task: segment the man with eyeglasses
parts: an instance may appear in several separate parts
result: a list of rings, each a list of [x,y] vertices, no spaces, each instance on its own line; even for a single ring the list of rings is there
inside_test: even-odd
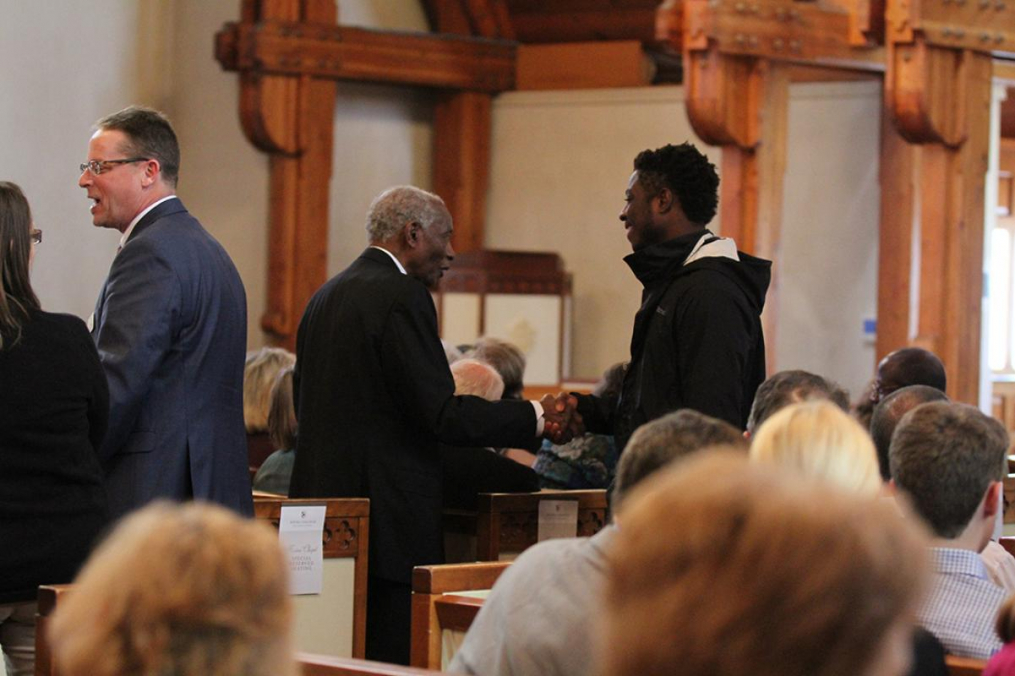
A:
[[[108,431],[100,452],[113,517],[120,516],[156,498],[183,499],[195,498],[217,502],[244,514],[252,514],[242,407],[242,379],[246,342],[246,300],[242,282],[227,252],[185,208],[176,195],[180,154],[176,136],[168,120],[158,111],[132,106],[99,120],[89,144],[87,161],[81,165],[79,184],[92,202],[90,209],[94,225],[121,232],[118,250],[96,304],[92,332],[110,385],[110,417]]]

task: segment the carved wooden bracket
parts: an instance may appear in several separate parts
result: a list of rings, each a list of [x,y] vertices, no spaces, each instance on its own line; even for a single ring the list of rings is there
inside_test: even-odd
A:
[[[437,172],[435,183],[449,192],[453,216],[467,219],[482,210],[486,174],[470,175],[465,161],[482,162],[489,140],[473,141],[476,129],[489,131],[489,94],[514,87],[516,48],[514,42],[464,36],[396,33],[338,26],[336,0],[243,0],[240,22],[227,23],[216,36],[216,56],[224,69],[240,73],[240,117],[245,134],[254,145],[271,156],[268,305],[261,323],[274,342],[293,348],[297,325],[306,302],[327,277],[328,220],[336,81],[344,80],[393,83],[463,92],[439,125],[461,135],[460,144],[474,144],[449,169]],[[498,17],[481,11],[483,3],[468,0],[472,19],[485,28]],[[481,228],[474,228],[471,239],[481,236]],[[470,132],[458,131],[467,122]]]
[[[887,22],[886,45],[888,50],[885,95],[889,109],[901,135],[911,143],[939,143],[952,148],[963,145],[968,133],[969,102],[962,94],[966,89],[974,54],[1001,54],[1015,52],[1015,8],[1009,7],[1007,0],[888,0],[886,12]]]

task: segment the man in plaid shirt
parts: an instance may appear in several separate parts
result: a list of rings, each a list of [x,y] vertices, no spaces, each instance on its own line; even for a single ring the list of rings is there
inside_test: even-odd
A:
[[[995,616],[1006,595],[1005,591],[991,581],[979,554],[989,541],[999,512],[1002,508],[1002,483],[1007,463],[1008,435],[1000,423],[971,406],[948,402],[934,402],[918,406],[904,416],[892,437],[889,454],[892,481],[932,530],[936,540],[930,551],[934,573],[933,583],[919,613],[920,623],[937,636],[948,652],[957,655],[985,659],[1001,648],[1001,641],[994,631]]]

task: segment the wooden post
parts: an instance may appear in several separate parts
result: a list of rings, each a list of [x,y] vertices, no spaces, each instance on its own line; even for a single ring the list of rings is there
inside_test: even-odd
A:
[[[765,60],[720,54],[714,47],[704,51],[690,51],[685,55],[688,115],[696,132],[705,142],[723,147],[720,198],[722,213],[721,232],[734,239],[742,251],[773,260],[777,259],[780,242],[784,176],[785,172],[789,75],[788,66]],[[778,277],[774,273],[763,318],[766,341],[766,362],[770,371],[775,369],[775,344]]]
[[[879,268],[879,319],[884,312],[887,326],[879,329],[878,356],[909,343],[919,345],[939,354],[947,369],[949,395],[956,400],[978,405],[979,397],[986,172],[988,167],[992,66],[990,54],[929,44],[922,35],[903,36],[889,43],[888,68],[885,79],[886,103],[901,136],[922,146],[914,156],[917,179],[911,194],[907,182],[914,175],[908,171],[905,150],[898,162],[900,172],[882,198],[882,214],[898,209],[897,218],[891,216],[881,240],[883,248]],[[905,223],[918,213],[919,260],[898,249],[912,243],[913,228]],[[909,290],[893,298],[888,294],[898,288]],[[888,144],[897,144],[888,132]],[[917,280],[915,289],[908,280]]]
[[[453,218],[454,228],[452,244],[458,253],[483,249],[486,198],[489,183],[492,101],[492,95],[476,92],[462,92],[443,96],[435,108],[433,191],[443,198]]]

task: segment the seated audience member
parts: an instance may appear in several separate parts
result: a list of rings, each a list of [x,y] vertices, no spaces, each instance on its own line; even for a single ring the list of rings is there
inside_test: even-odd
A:
[[[850,409],[851,415],[866,429],[870,429],[872,415],[875,405],[874,400],[877,382],[876,379],[871,379],[859,395],[852,403]]]
[[[1008,597],[1002,605],[997,616],[995,626],[996,632],[1004,645],[999,652],[992,657],[983,671],[981,676],[1012,676],[1015,672],[1015,594]]]
[[[801,370],[785,370],[772,375],[759,386],[754,399],[747,424],[747,436],[751,436],[769,417],[786,406],[796,403],[815,400],[830,400],[843,410],[848,411],[849,404],[847,392],[835,383],[815,374]]]
[[[982,659],[989,657],[1002,646],[993,629],[996,614],[1006,595],[1003,589],[991,581],[979,554],[990,539],[1001,503],[1003,477],[1006,469],[1008,437],[1002,425],[971,406],[946,402],[933,402],[918,406],[903,417],[893,435],[890,451],[890,470],[894,485],[932,529],[935,540],[930,550],[934,575],[931,589],[918,614],[921,624],[935,634],[950,653]]]
[[[607,559],[605,605],[597,615],[603,630],[596,638],[607,676],[659,676],[679,674],[702,676],[898,676],[907,672],[912,632],[912,614],[926,586],[925,536],[917,521],[897,518],[894,505],[855,495],[817,479],[807,480],[724,453],[701,454],[659,474],[625,499],[619,510],[620,524]]]
[[[441,443],[440,448],[443,466],[444,508],[475,510],[478,493],[504,492],[531,492],[539,490],[537,476],[532,469],[497,454],[492,449],[454,447]],[[455,384],[455,394],[479,396],[489,401],[495,401],[501,398],[503,390],[503,380],[492,366],[472,358],[463,358],[450,365]]]
[[[540,487],[552,489],[603,489],[608,487],[613,480],[619,454],[616,448],[613,435],[586,433],[565,444],[557,445],[546,439],[537,453],[533,468],[539,476]],[[593,391],[593,396],[615,398],[619,396],[627,364],[623,362],[614,365],[607,369]]]
[[[268,419],[271,401],[271,392],[279,372],[284,368],[294,366],[296,356],[282,348],[265,347],[247,353],[244,370],[243,393],[244,420],[247,433],[250,467],[257,468],[272,451],[276,450],[268,436]]]
[[[253,479],[253,489],[255,490],[287,496],[294,463],[297,434],[297,422],[293,400],[293,366],[282,368],[278,374],[274,385],[271,390],[271,402],[267,424],[269,437],[276,450],[264,461]]]
[[[913,385],[898,389],[881,400],[874,409],[869,428],[878,456],[879,470],[885,483],[890,480],[889,453],[892,436],[902,417],[911,410],[921,404],[936,401],[949,401],[947,395],[941,390],[925,385]]]
[[[878,366],[871,398],[875,405],[894,391],[912,385],[924,385],[945,392],[947,382],[945,368],[940,359],[930,351],[917,347],[907,347],[892,352],[882,359]]]
[[[584,676],[595,673],[593,623],[599,614],[606,553],[617,532],[617,526],[609,525],[593,537],[548,540],[527,549],[500,577],[469,630],[461,647],[448,671],[485,676]],[[622,503],[630,490],[644,479],[672,461],[710,446],[725,444],[742,450],[745,445],[740,432],[727,423],[684,408],[645,424],[634,433],[618,465],[614,504]],[[663,520],[659,526],[675,521]]]
[[[106,377],[85,323],[74,316],[44,312],[30,282],[30,271],[42,233],[35,229],[28,201],[17,185],[0,180],[0,640],[7,676],[27,676],[34,673],[36,600],[39,584],[68,583],[88,556],[94,541],[108,521],[107,497],[97,451],[108,427],[109,397]]]
[[[788,468],[805,476],[824,479],[850,491],[873,497],[877,496],[882,488],[874,446],[867,432],[841,408],[827,401],[811,401],[788,406],[766,420],[760,427],[752,440],[750,454],[752,460]]]
[[[880,479],[874,446],[867,432],[840,406],[824,401],[812,401],[788,406],[769,418],[761,427],[753,439],[749,456],[754,461],[789,468],[805,476],[831,482],[848,491],[873,498],[881,494],[883,485]],[[943,648],[934,636],[920,629],[915,638],[912,676],[933,676],[946,674]]]
[[[487,363],[493,367],[502,378],[504,385],[503,399],[522,399],[524,373],[526,365],[526,360],[523,352],[516,346],[508,342],[492,337],[484,337],[479,339],[464,356]]]
[[[886,482],[890,480],[889,453],[892,436],[902,417],[918,405],[934,401],[950,401],[945,393],[932,387],[923,385],[913,385],[896,390],[879,402],[875,409],[870,428],[878,454],[878,458],[882,476]],[[993,537],[980,553],[992,581],[1010,594],[1015,593],[1015,559]],[[999,524],[1004,514],[998,513]],[[999,536],[999,531],[995,528],[995,534]]]
[[[462,351],[454,345],[444,340],[441,340],[442,346],[444,350],[446,358],[449,364],[452,364],[463,357]]]
[[[62,676],[124,676],[130,674],[188,676],[295,676],[297,672],[291,637],[292,612],[288,586],[288,570],[275,532],[265,524],[239,517],[223,508],[206,503],[175,505],[161,501],[125,518],[89,561],[75,582],[75,588],[53,615],[50,634],[55,665]]]

